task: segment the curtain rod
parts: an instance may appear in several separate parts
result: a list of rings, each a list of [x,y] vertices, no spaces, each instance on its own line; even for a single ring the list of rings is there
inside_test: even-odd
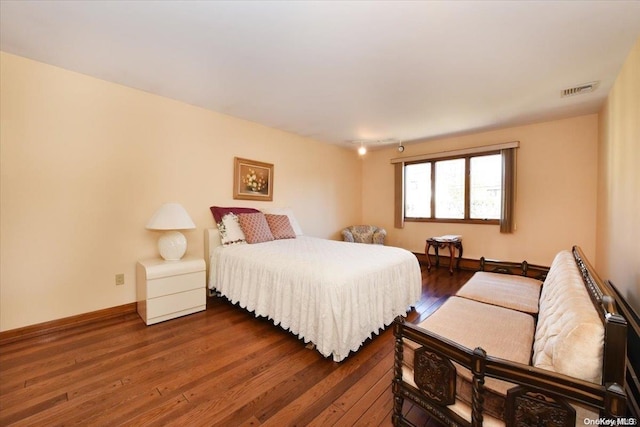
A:
[[[432,153],[406,157],[394,158],[390,160],[392,164],[440,158],[445,157],[461,156],[469,154],[481,153],[491,151],[495,151],[504,149],[517,148],[519,147],[519,141],[514,141],[503,143],[469,148]]]

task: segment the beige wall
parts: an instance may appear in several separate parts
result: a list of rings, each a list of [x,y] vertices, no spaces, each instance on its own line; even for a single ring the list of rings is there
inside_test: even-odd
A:
[[[616,81],[600,114],[599,167],[597,229],[597,268],[603,277],[610,279],[624,295],[639,314],[640,312],[640,37],[629,55]]]
[[[459,233],[464,235],[465,258],[484,256],[549,264],[556,251],[579,243],[603,277],[612,279],[640,312],[640,39],[630,54],[599,116],[592,115],[406,145],[405,156],[519,140],[516,220],[518,229],[511,235],[499,234],[497,226],[409,223],[401,231],[393,228],[393,169],[389,159],[401,156],[393,149],[370,152],[361,160],[353,152],[252,123],[4,53],[0,60],[0,330],[7,330],[135,301],[135,260],[155,256],[155,234],[143,228],[155,208],[168,201],[178,201],[188,209],[198,228],[187,233],[190,255],[203,255],[203,228],[213,226],[209,205],[292,206],[306,234],[337,239],[342,226],[359,222],[380,224],[389,230],[388,243],[423,253],[425,236]],[[274,163],[276,187],[273,204],[232,200],[231,190],[234,155]],[[115,287],[114,274],[125,273],[126,285]]]
[[[188,255],[203,256],[203,229],[214,225],[208,208],[212,205],[292,206],[305,234],[338,239],[340,229],[361,219],[361,163],[354,152],[252,123],[19,57],[3,53],[0,59],[0,162],[0,331],[135,302],[135,262],[155,255],[157,234],[143,228],[152,214],[163,202],[179,201],[191,215],[198,229],[185,232],[189,243]],[[243,157],[275,164],[275,183],[273,203],[232,200],[233,156]],[[116,287],[114,275],[124,272],[126,285]]]
[[[408,144],[402,156],[393,148],[370,153],[363,162],[363,222],[384,226],[388,230],[390,244],[401,246],[415,252],[424,253],[425,238],[445,234],[463,234],[464,257],[474,259],[484,256],[491,258],[515,261],[527,260],[532,263],[549,265],[557,252],[562,249],[569,249],[575,244],[581,246],[588,258],[595,261],[596,185],[598,120],[595,114],[573,118],[456,137]],[[393,224],[393,167],[389,162],[393,158],[501,143],[510,141],[520,141],[517,157],[517,200],[515,213],[517,228],[513,234],[499,234],[499,226],[444,223],[406,223],[404,229],[394,229]]]

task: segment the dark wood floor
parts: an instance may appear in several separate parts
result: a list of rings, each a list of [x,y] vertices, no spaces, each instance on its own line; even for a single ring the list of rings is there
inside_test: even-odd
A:
[[[130,315],[36,338],[19,341],[0,347],[0,426],[17,425],[42,426],[56,425],[110,426],[170,425],[187,426],[316,426],[391,425],[392,395],[390,387],[393,363],[393,335],[390,328],[367,342],[359,351],[339,364],[324,358],[316,351],[309,349],[291,334],[221,299],[211,297],[207,311],[147,327],[137,315]],[[420,303],[407,317],[415,322],[432,311],[470,277],[471,272],[459,271],[450,276],[446,268],[423,271],[423,294]],[[436,426],[421,411],[407,403],[403,409],[417,426]]]

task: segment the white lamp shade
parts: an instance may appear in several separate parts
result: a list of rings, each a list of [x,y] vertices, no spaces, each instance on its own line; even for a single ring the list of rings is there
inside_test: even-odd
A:
[[[146,228],[152,230],[173,230],[192,229],[196,228],[195,225],[187,212],[179,203],[166,203],[158,209],[147,223]]]

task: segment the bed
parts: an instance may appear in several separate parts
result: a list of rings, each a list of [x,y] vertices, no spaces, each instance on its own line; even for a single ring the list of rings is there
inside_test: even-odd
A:
[[[419,264],[414,254],[401,248],[334,241],[301,235],[292,238],[253,244],[222,246],[218,228],[205,229],[205,251],[209,265],[208,282],[209,289],[259,316],[271,319],[275,324],[295,334],[306,343],[312,343],[321,354],[338,362],[346,358],[350,352],[358,350],[363,342],[393,322],[395,316],[404,315],[421,297],[421,274]]]

